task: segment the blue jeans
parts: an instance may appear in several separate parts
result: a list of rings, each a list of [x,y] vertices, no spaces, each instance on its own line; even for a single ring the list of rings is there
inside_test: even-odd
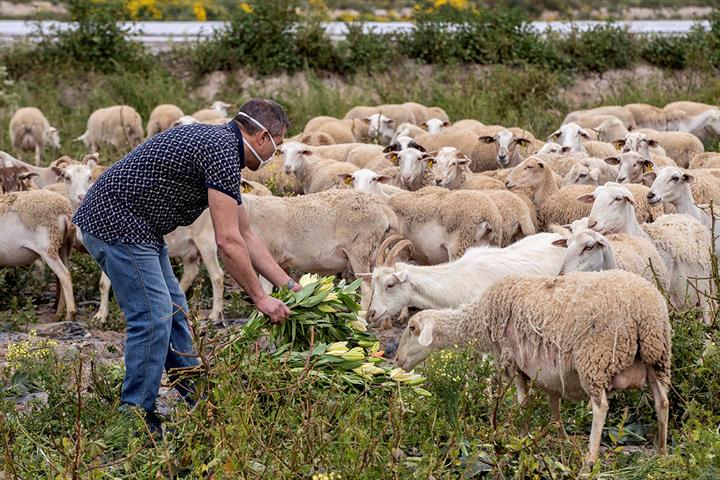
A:
[[[176,368],[198,365],[196,357],[181,355],[177,353],[193,354],[193,345],[188,323],[188,308],[185,295],[181,289],[172,269],[166,245],[160,246],[141,244],[129,244],[119,241],[108,243],[88,233],[82,232],[83,244],[112,282],[112,288],[119,305],[124,313],[127,325],[124,357],[126,369],[121,398],[123,403],[139,406],[150,412],[154,410],[163,371]],[[187,383],[180,383],[178,389],[188,401],[193,388]]]

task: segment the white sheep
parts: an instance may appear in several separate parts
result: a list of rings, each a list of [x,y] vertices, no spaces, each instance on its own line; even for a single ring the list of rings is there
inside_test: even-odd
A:
[[[284,171],[286,175],[294,175],[299,186],[305,194],[314,193],[338,187],[341,183],[339,175],[345,173],[351,173],[359,169],[354,164],[313,156],[310,150],[303,148],[303,144],[289,142],[279,147],[283,157]]]
[[[437,118],[431,118],[419,124],[419,126],[425,129],[429,133],[434,134],[439,133],[448,127],[453,126],[451,122]]]
[[[695,155],[691,160],[689,164],[689,169],[698,169],[705,168],[720,169],[720,152],[705,152],[700,154]]]
[[[368,132],[367,134],[370,139],[376,139],[382,143],[385,144],[389,143],[393,137],[397,124],[395,120],[386,116],[381,113],[375,113],[362,120],[368,124]]]
[[[676,308],[683,308],[689,295],[691,305],[699,305],[706,322],[710,317],[707,295],[712,295],[712,271],[710,254],[712,246],[712,236],[710,231],[701,223],[689,215],[677,214],[664,215],[656,218],[654,222],[640,225],[635,214],[636,197],[623,185],[611,182],[596,188],[593,193],[583,195],[577,199],[593,205],[588,220],[588,228],[604,234],[625,233],[651,239],[662,256],[669,273],[671,301]]]
[[[399,167],[399,171],[396,180],[398,186],[407,190],[414,191],[430,184],[432,176],[431,170],[433,165],[434,157],[430,154],[412,147],[397,151],[387,152],[386,157],[391,165],[395,165]]]
[[[625,108],[631,111],[635,120],[635,127],[639,129],[646,128],[651,128],[655,130],[667,131],[670,124],[675,121],[686,117],[687,113],[683,110],[679,109],[661,108],[652,105],[641,103],[635,103],[631,104],[626,104]]]
[[[126,105],[118,105],[95,110],[88,119],[86,131],[74,140],[81,141],[91,153],[96,152],[101,144],[108,144],[118,149],[132,149],[141,143],[144,139],[144,135],[141,117],[134,108]]]
[[[700,139],[703,139],[710,135],[716,135],[720,134],[720,108],[714,107],[695,114],[690,114],[686,117],[679,118],[668,123],[668,131],[675,131],[691,133]]]
[[[480,140],[495,146],[497,152],[496,159],[501,168],[510,168],[515,166],[523,161],[523,157],[517,146],[525,147],[533,144],[531,139],[517,136],[508,129],[503,129],[492,136],[486,135],[480,137]]]
[[[33,190],[21,192],[7,193],[0,196],[0,267],[11,267],[31,264],[41,258],[57,276],[60,287],[57,314],[65,310],[65,320],[71,320],[77,312],[74,300],[71,277],[66,263],[74,243],[75,229],[71,222],[71,208],[67,199],[56,193],[44,190]]]
[[[498,169],[497,154],[496,149],[494,144],[490,144],[480,139],[480,136],[493,135],[504,128],[501,127],[484,127],[483,131],[476,131],[449,129],[437,134],[433,134],[427,133],[416,138],[416,142],[421,145],[429,152],[436,151],[443,147],[455,147],[470,159],[469,169],[475,173],[490,170]]]
[[[149,118],[146,129],[148,138],[154,136],[154,135],[170,128],[178,121],[185,117],[183,111],[177,106],[170,104],[162,104],[155,107],[152,111]]]
[[[420,312],[410,320],[398,347],[398,364],[406,370],[420,362],[432,351],[458,346],[471,345],[483,353],[493,354],[507,378],[514,378],[519,403],[524,404],[528,379],[547,393],[549,405],[561,436],[567,438],[561,421],[560,408],[561,399],[579,400],[589,398],[594,413],[586,462],[595,463],[598,458],[603,428],[608,410],[608,398],[614,391],[641,388],[648,384],[653,394],[658,424],[658,454],[666,454],[671,358],[671,328],[665,299],[648,281],[628,272],[612,270],[604,272],[578,272],[558,277],[527,278],[516,276],[503,279],[494,284],[475,302],[454,310],[428,310]]]
[[[432,174],[435,185],[453,190],[458,189],[474,189],[478,190],[497,189],[505,189],[504,185],[501,181],[486,175],[472,173],[469,168],[470,160],[460,151],[454,147],[443,147],[439,149],[432,162]]]
[[[357,190],[371,193],[379,195],[384,198],[386,198],[405,191],[390,184],[393,180],[392,176],[379,174],[369,169],[359,169],[351,173],[343,173],[339,174],[340,180],[345,184]]]
[[[549,140],[553,140],[563,147],[562,152],[577,152],[584,153],[591,157],[605,158],[616,154],[616,148],[612,144],[595,140],[595,136],[591,135],[590,131],[581,127],[576,123],[568,123],[563,125],[549,136]]]
[[[408,123],[402,123],[398,125],[389,142],[388,141],[388,145],[395,143],[400,136],[408,137],[413,139],[418,136],[428,133],[424,128]]]
[[[593,187],[588,185],[572,185],[559,188],[552,169],[544,161],[537,157],[529,157],[524,162],[512,169],[505,184],[510,190],[523,189],[528,191],[537,213],[540,227],[545,230],[554,224],[561,225],[567,224],[587,216],[591,212],[589,207],[576,199],[579,196],[593,191]],[[638,209],[637,213],[641,221],[651,221],[658,213],[658,209],[652,209],[645,198]],[[643,196],[650,190],[643,185],[633,184],[628,186]]]
[[[611,179],[611,181],[617,180],[618,183],[641,183],[643,174],[659,167],[668,166],[674,166],[675,162],[668,157],[660,156],[653,156],[652,159],[644,157],[639,153],[635,151],[629,151],[621,154],[606,158],[604,162],[609,165],[617,167],[617,175],[616,179]]]
[[[595,108],[575,111],[568,113],[563,121],[563,125],[568,123],[575,122],[579,119],[601,115],[611,115],[621,120],[626,128],[634,128],[637,126],[632,112],[624,106],[603,106]]]
[[[630,132],[625,138],[623,142],[619,141],[615,143],[622,147],[624,152],[631,151],[636,151],[642,155],[645,159],[655,159],[649,155],[652,153],[669,156],[679,167],[687,168],[691,159],[696,155],[704,152],[704,147],[701,141],[692,134],[683,132],[661,132],[648,129],[642,129]],[[654,152],[648,147],[658,147]]]
[[[210,120],[214,120],[226,118],[228,115],[227,109],[233,105],[222,101],[216,101],[208,108],[199,110],[191,115],[199,122],[204,123]]]
[[[396,317],[408,308],[425,309],[455,308],[476,298],[497,281],[510,275],[521,274],[531,276],[555,275],[559,273],[565,254],[564,249],[553,245],[554,241],[561,239],[560,235],[553,233],[540,233],[524,238],[509,246],[502,248],[487,246],[470,248],[459,258],[448,263],[425,266],[399,262],[379,264],[371,274],[362,276],[363,280],[371,285],[372,299],[368,313],[368,320],[377,321],[390,317]]]
[[[12,147],[17,150],[35,152],[35,165],[40,166],[43,150],[48,147],[56,150],[60,149],[60,141],[58,129],[50,125],[47,119],[39,109],[34,107],[25,107],[17,110],[13,115],[10,121],[9,127],[9,131]]]
[[[356,106],[349,110],[344,117],[344,119],[366,119],[370,116],[376,114],[382,114],[388,118],[393,119],[397,125],[404,123],[418,124],[412,109],[405,105],[391,104],[384,104],[376,106]]]
[[[565,176],[562,185],[564,187],[570,185],[602,185],[609,181],[615,181],[618,177],[618,169],[600,158],[588,157],[577,161]]]

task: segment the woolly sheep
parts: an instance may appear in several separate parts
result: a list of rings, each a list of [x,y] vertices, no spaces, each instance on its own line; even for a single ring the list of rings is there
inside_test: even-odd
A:
[[[452,123],[452,125],[446,128],[445,131],[467,131],[471,132],[476,133],[483,130],[486,126],[486,125],[476,120],[472,119],[462,119]]]
[[[405,192],[391,196],[387,201],[397,215],[399,224],[399,232],[413,243],[413,258],[424,264],[437,264],[458,258],[470,247],[482,245],[499,245],[502,218],[494,201],[481,191],[460,190],[452,191],[431,187],[415,192]]]
[[[447,188],[452,190],[459,189],[474,189],[478,190],[495,189],[505,189],[504,184],[499,180],[484,175],[472,173],[469,168],[470,161],[464,154],[454,147],[443,147],[437,152],[432,163],[432,173],[435,185]]]
[[[449,118],[446,112],[440,107],[430,107],[414,102],[405,102],[400,105],[410,109],[414,114],[416,123],[419,124],[430,119],[435,118],[445,121],[449,121]]]
[[[686,112],[679,109],[662,109],[649,104],[637,103],[626,104],[625,108],[631,111],[635,120],[636,127],[640,129],[645,128],[653,128],[651,129],[666,131],[669,123],[677,119],[683,118],[687,116]]]
[[[309,133],[313,132],[317,130],[325,123],[337,121],[340,119],[330,116],[318,116],[310,119],[305,125],[303,129],[303,133]]]
[[[515,379],[519,403],[523,404],[526,394],[526,382],[530,380],[547,393],[551,411],[561,435],[565,436],[560,414],[560,399],[578,400],[590,397],[593,414],[587,463],[596,463],[611,392],[618,390],[641,388],[648,383],[653,394],[658,424],[658,453],[666,454],[671,358],[671,330],[667,308],[663,297],[649,282],[629,272],[614,270],[603,272],[578,272],[558,277],[525,278],[516,276],[501,280],[489,288],[478,301],[455,310],[427,310],[419,313],[410,320],[398,346],[398,364],[407,370],[426,357],[430,351],[471,344],[482,352],[494,354],[507,377]]]
[[[614,117],[608,117],[599,124],[595,129],[597,133],[597,140],[610,143],[616,139],[623,138],[627,135],[629,131],[625,126],[622,121]]]
[[[427,132],[433,134],[440,133],[444,129],[449,127],[453,124],[451,122],[437,118],[431,118],[419,124],[419,126],[427,130]]]
[[[536,157],[530,157],[510,172],[506,185],[509,189],[527,189],[537,212],[539,224],[542,229],[546,229],[554,224],[561,225],[568,224],[586,216],[590,213],[590,208],[582,202],[576,200],[578,196],[593,191],[593,187],[586,185],[572,185],[562,188],[558,188],[552,169],[542,160]],[[650,207],[645,200],[636,211],[641,221],[652,220],[658,212]],[[631,185],[639,194],[646,195],[648,189],[642,185]]]
[[[565,176],[562,185],[563,187],[571,185],[602,185],[609,181],[613,181],[617,179],[618,175],[618,170],[614,166],[610,165],[604,160],[598,158],[588,157],[577,161]]]
[[[498,239],[497,244],[503,247],[511,244],[524,237],[535,234],[537,229],[537,217],[533,206],[527,197],[525,199],[521,198],[521,193],[516,194],[505,189],[501,190],[486,190],[484,193],[497,205],[501,219],[500,227],[498,230]]]
[[[366,144],[362,144],[349,151],[344,161],[351,163],[361,168],[365,168],[377,171],[382,171],[392,166],[385,154],[384,149],[381,145]]]
[[[621,120],[626,128],[634,128],[637,126],[632,112],[628,109],[622,106],[604,106],[595,108],[575,111],[568,113],[568,114],[563,121],[563,125],[573,122],[577,122],[578,119],[600,115],[611,115]]]
[[[563,152],[576,152],[585,153],[589,156],[603,158],[611,156],[616,153],[616,149],[612,144],[596,141],[589,131],[581,127],[575,123],[569,123],[563,125],[549,136],[549,139],[558,142],[563,148]]]
[[[191,116],[201,123],[204,123],[210,120],[215,120],[225,118],[229,115],[228,114],[227,109],[231,107],[232,105],[222,101],[217,101],[212,104],[210,108],[203,109],[195,112]]]
[[[591,193],[578,197],[580,201],[593,204],[588,220],[588,228],[604,234],[615,233],[625,233],[651,239],[658,249],[669,272],[671,301],[675,307],[680,308],[686,304],[686,297],[691,296],[691,305],[699,305],[707,322],[709,318],[708,302],[705,294],[712,294],[712,286],[708,279],[712,279],[710,253],[712,245],[712,237],[710,231],[695,219],[687,215],[673,214],[660,216],[652,223],[640,225],[635,214],[636,197],[623,185],[611,182],[603,186],[599,186]]]
[[[307,133],[326,134],[338,144],[348,143],[361,142],[369,138],[369,132],[370,122],[368,118],[362,119],[353,119],[333,120],[322,123],[320,127],[312,132],[304,132]]]
[[[635,152],[639,154],[644,158],[648,160],[654,160],[656,157],[661,156],[665,157],[667,156],[665,151],[656,140],[650,138],[644,133],[637,131],[627,132],[624,138],[612,140],[612,144],[624,153],[631,152]]]
[[[371,106],[356,106],[349,110],[344,117],[344,119],[365,119],[371,115],[378,114],[382,114],[396,122],[396,125],[407,122],[416,125],[418,123],[412,110],[406,106],[394,104],[383,104],[385,105]]]
[[[10,121],[9,130],[11,144],[14,149],[24,151],[35,151],[35,165],[39,166],[42,159],[42,153],[45,148],[49,147],[55,150],[60,149],[60,140],[57,128],[51,126],[46,118],[38,108],[32,107],[25,107],[17,110],[13,115]]]
[[[522,162],[523,158],[520,151],[517,147],[519,146],[524,147],[532,145],[532,141],[524,137],[519,137],[509,130],[505,129],[498,132],[493,136],[486,135],[480,137],[480,140],[495,146],[497,153],[496,160],[501,168],[510,168],[515,166]]]
[[[674,160],[677,165],[684,168],[688,168],[690,160],[696,155],[704,152],[704,147],[701,141],[692,134],[683,132],[661,132],[648,129],[639,129],[639,130],[631,132],[626,136],[623,151],[633,150],[637,151],[647,158],[647,154],[645,150],[642,151],[629,145],[629,137],[634,136],[638,137],[639,141],[647,140],[647,145],[652,146],[655,144],[661,147],[666,152],[663,154]]]
[[[183,111],[177,106],[170,104],[162,104],[155,107],[151,113],[147,125],[147,134],[148,138],[172,127],[174,123],[183,117],[184,115]]]
[[[402,123],[397,126],[393,135],[388,143],[389,145],[395,143],[399,137],[403,136],[408,137],[413,139],[418,136],[428,133],[427,131],[419,126],[414,125],[409,123]]]
[[[643,174],[658,167],[667,166],[674,166],[675,164],[669,157],[656,156],[653,160],[647,159],[634,151],[629,151],[615,156],[606,158],[604,162],[609,165],[617,167],[617,178],[609,181],[617,180],[618,183],[641,183]]]
[[[342,182],[355,189],[379,195],[385,198],[398,193],[402,193],[404,190],[389,184],[393,180],[392,176],[379,174],[369,169],[360,169],[350,173],[342,173],[338,176]]]
[[[674,111],[681,110],[685,112],[691,116],[700,114],[707,110],[712,109],[720,108],[719,106],[699,102],[689,101],[674,101],[676,102],[671,102],[665,105],[664,109]]]
[[[372,273],[361,277],[371,287],[372,299],[368,312],[368,319],[374,322],[396,317],[409,308],[424,309],[455,308],[482,295],[485,290],[501,279],[511,275],[541,276],[558,274],[565,255],[565,250],[553,245],[554,241],[561,239],[560,235],[553,233],[540,233],[525,238],[505,248],[485,246],[468,249],[461,257],[448,263],[426,266],[399,262],[390,264],[378,265]]]
[[[720,168],[720,152],[704,152],[696,155],[690,160],[689,164],[689,168],[691,169],[712,168],[716,169]]]
[[[91,153],[97,152],[100,144],[108,144],[118,149],[131,149],[143,142],[144,136],[141,116],[131,107],[124,104],[95,110],[88,119],[86,132],[74,140],[81,141]]]
[[[290,142],[279,147],[283,155],[283,163],[285,175],[294,175],[299,186],[305,194],[315,193],[337,187],[340,183],[338,176],[344,173],[351,173],[359,168],[355,165],[345,162],[339,162],[334,160],[313,156],[311,151],[306,149],[299,150],[293,149],[298,145],[294,145]]]
[[[452,129],[436,134],[431,134],[427,133],[416,138],[417,143],[421,145],[428,151],[436,151],[443,147],[455,147],[471,160],[469,167],[472,172],[481,172],[498,168],[497,155],[495,145],[481,140],[479,136],[493,135],[503,128],[492,128],[486,127],[481,133],[464,130],[458,130]]]
[[[426,152],[417,149],[417,148],[410,147],[396,152],[388,152],[386,156],[391,164],[399,166],[399,171],[396,179],[398,186],[407,190],[414,191],[430,184],[432,177],[431,169],[433,165],[434,157]]]
[[[66,263],[74,242],[75,228],[71,221],[71,208],[67,199],[56,193],[44,190],[31,190],[0,195],[0,229],[3,233],[0,237],[0,267],[11,267],[31,264],[41,258],[59,279],[61,300],[58,304],[58,316],[65,309],[65,320],[71,320],[77,312],[74,300],[71,277]]]
[[[679,118],[673,121],[668,123],[668,131],[675,131],[691,133],[700,139],[703,139],[710,135],[716,135],[720,134],[720,109],[716,107],[694,114],[690,114],[686,117]]]
[[[323,132],[313,132],[309,133],[304,133],[298,136],[297,139],[300,142],[310,146],[322,146],[333,145],[338,142],[336,142],[335,138],[328,134]]]

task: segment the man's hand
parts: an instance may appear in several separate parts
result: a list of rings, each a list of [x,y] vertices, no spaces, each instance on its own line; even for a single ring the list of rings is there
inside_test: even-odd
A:
[[[298,292],[302,290],[303,288],[299,283],[295,283],[295,284],[291,290],[294,292]]]
[[[272,297],[267,296],[257,302],[256,305],[257,309],[270,317],[271,323],[276,324],[281,324],[290,314],[289,308],[281,301]]]

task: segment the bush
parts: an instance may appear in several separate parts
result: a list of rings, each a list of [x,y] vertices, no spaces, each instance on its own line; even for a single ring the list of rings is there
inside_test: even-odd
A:
[[[636,50],[636,39],[628,33],[626,28],[612,24],[597,26],[588,31],[580,32],[575,30],[566,37],[554,36],[553,42],[554,46],[563,56],[568,57],[567,67],[573,70],[602,72],[612,69],[628,68],[637,58]]]

